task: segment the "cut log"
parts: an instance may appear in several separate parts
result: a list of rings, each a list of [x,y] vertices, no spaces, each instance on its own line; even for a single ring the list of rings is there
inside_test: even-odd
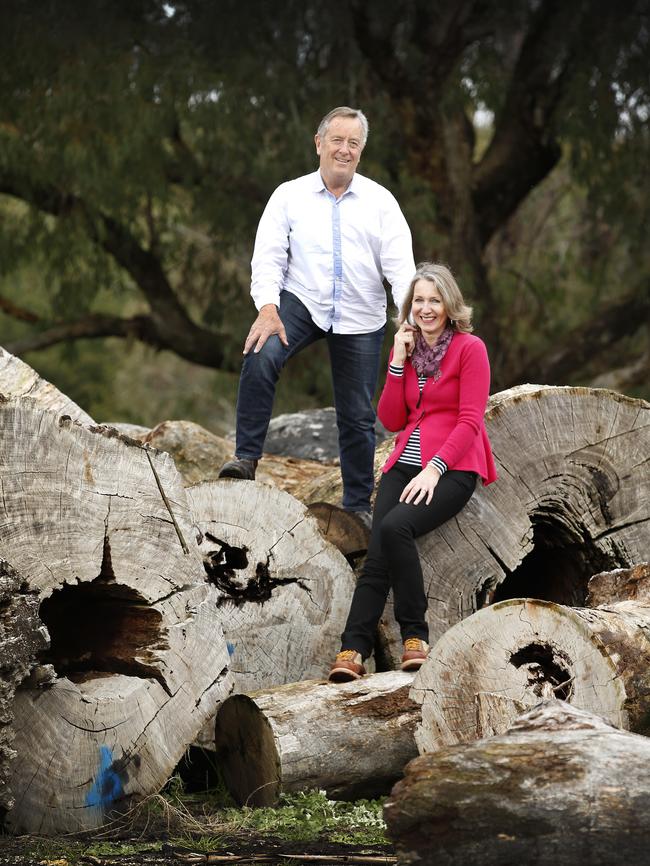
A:
[[[92,418],[64,394],[53,385],[39,376],[30,366],[0,347],[0,394],[7,398],[18,397],[28,397],[36,401],[38,405],[58,415],[66,415],[83,424],[94,424]]]
[[[575,609],[540,600],[520,599],[498,602],[450,629],[436,644],[415,680],[412,696],[422,707],[422,721],[415,735],[420,752],[433,751],[447,745],[474,740],[488,733],[502,733],[523,709],[549,697],[562,698],[574,706],[605,718],[609,723],[641,734],[650,735],[650,643],[647,636],[650,625],[650,606],[625,601],[600,609]]]
[[[407,697],[414,674],[391,672],[366,677],[358,681],[337,685],[320,682],[300,682],[264,691],[230,697],[221,706],[217,714],[215,740],[219,766],[228,790],[238,803],[253,806],[275,805],[281,793],[313,788],[326,791],[329,797],[339,799],[381,796],[400,777],[405,763],[418,754],[413,735],[420,708]]]
[[[308,506],[308,512],[315,518],[324,537],[340,551],[353,568],[367,552],[369,537],[369,529],[355,513],[346,511],[342,508],[325,502],[317,502]]]
[[[0,813],[4,814],[14,803],[9,783],[10,763],[17,755],[12,747],[14,736],[13,700],[16,686],[28,677],[35,666],[37,654],[49,645],[49,636],[38,616],[38,598],[27,590],[24,580],[6,561],[0,559]]]
[[[116,810],[128,807],[134,798],[150,794],[162,787],[185,749],[229,689],[227,647],[220,628],[214,588],[207,585],[182,484],[170,457],[135,444],[108,428],[88,428],[42,410],[25,398],[0,404],[0,557],[10,560],[40,603],[40,618],[50,631],[51,647],[40,654],[40,663],[54,666],[54,680],[39,687],[29,681],[15,693],[15,748],[20,758],[14,762],[11,783],[15,804],[5,820],[12,831],[51,834],[99,827]]]
[[[599,571],[630,567],[647,559],[650,540],[650,404],[607,391],[583,388],[524,385],[493,395],[487,408],[486,424],[496,458],[500,480],[484,489],[480,483],[473,498],[458,516],[418,541],[429,604],[430,643],[434,643],[448,628],[482,607],[487,600],[531,596],[574,606],[584,606],[589,578]],[[341,488],[336,473],[329,472],[312,484],[296,489],[295,495],[303,501],[340,502]],[[387,609],[392,662],[395,666],[402,651],[390,604]],[[377,450],[376,466],[379,471],[393,444],[388,441]]]
[[[597,717],[558,701],[549,701],[534,708],[519,718],[506,734],[462,746],[451,747],[415,759],[406,767],[405,778],[395,786],[384,810],[389,835],[395,843],[400,864],[423,866],[520,866],[575,866],[582,863],[592,866],[648,862],[647,816],[650,805],[650,740],[612,728]]]
[[[187,493],[194,520],[203,539],[200,545],[209,578],[218,590],[217,605],[231,656],[231,668],[238,692],[249,692],[264,688],[323,676],[330,660],[337,653],[355,582],[354,573],[342,555],[322,537],[315,519],[309,516],[304,505],[285,492],[254,482],[223,480],[188,488]]]
[[[586,606],[595,607],[628,600],[650,605],[650,563],[645,562],[628,569],[618,569],[593,575],[589,582]]]

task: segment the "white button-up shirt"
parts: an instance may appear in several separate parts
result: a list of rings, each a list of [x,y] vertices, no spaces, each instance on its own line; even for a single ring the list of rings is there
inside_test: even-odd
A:
[[[368,333],[378,330],[386,320],[386,294],[383,284],[384,276],[391,285],[393,298],[398,309],[407,291],[415,270],[410,230],[394,196],[379,184],[356,173],[348,188],[338,200],[326,189],[319,171],[282,184],[272,194],[259,223],[252,262],[251,294],[258,310],[265,304],[279,305],[280,292],[285,289],[296,295],[307,308],[317,326],[326,331],[343,334]]]

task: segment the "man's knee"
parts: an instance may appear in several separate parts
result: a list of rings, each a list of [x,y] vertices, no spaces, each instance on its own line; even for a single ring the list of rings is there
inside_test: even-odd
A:
[[[286,361],[286,350],[277,336],[273,334],[258,352],[250,352],[245,356],[242,373],[244,377],[250,376],[256,378],[272,379],[277,378]]]

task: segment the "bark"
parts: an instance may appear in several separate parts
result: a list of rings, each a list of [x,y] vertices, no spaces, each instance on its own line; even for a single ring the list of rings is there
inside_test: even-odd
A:
[[[586,603],[587,607],[597,607],[622,601],[633,601],[643,604],[650,604],[650,563],[645,562],[628,569],[619,569],[594,575],[589,582]]]
[[[518,719],[506,734],[462,746],[449,747],[414,760],[407,766],[404,780],[396,784],[384,810],[389,835],[395,842],[399,863],[423,866],[520,866],[570,866],[587,863],[596,866],[647,861],[647,813],[650,806],[650,743],[646,738],[614,729],[597,717],[556,700],[540,704]]]
[[[53,385],[40,377],[32,368],[19,359],[0,347],[0,394],[6,398],[15,397],[28,397],[33,399],[43,408],[60,415],[66,415],[76,421],[86,424],[94,423],[89,415]]]
[[[473,498],[458,516],[418,541],[429,605],[428,616],[432,644],[450,627],[477,610],[494,595],[497,599],[530,596],[581,607],[585,602],[589,577],[605,569],[626,568],[646,559],[650,540],[650,464],[646,458],[649,451],[650,406],[643,401],[596,389],[524,385],[491,396],[485,420],[497,463],[499,481],[485,489],[479,482]],[[294,491],[302,501],[340,502],[342,484],[335,469]],[[388,648],[391,667],[396,667],[402,651],[390,601],[385,616],[390,638]],[[376,449],[376,479],[392,447],[392,440]]]
[[[226,479],[189,488],[187,493],[195,524],[202,537],[200,545],[209,579],[218,589],[217,605],[231,656],[231,668],[238,693],[323,676],[330,660],[339,649],[339,637],[344,625],[354,586],[354,573],[342,555],[322,537],[317,523],[308,513],[304,505],[286,493],[259,483]]]
[[[632,602],[621,602],[597,609],[576,609],[534,599],[514,599],[497,603],[449,630],[437,643],[415,681],[411,696],[422,705],[422,721],[415,735],[421,753],[472,740],[491,732],[501,734],[522,709],[548,697],[561,698],[577,708],[600,715],[611,724],[645,735],[650,734],[650,645],[646,637],[650,622],[650,605]]]
[[[51,635],[51,647],[40,654],[39,663],[54,667],[50,680],[29,680],[15,693],[15,749],[18,754],[10,784],[16,803],[5,819],[11,831],[51,834],[99,827],[113,814],[163,786],[184,751],[230,688],[227,648],[220,628],[215,589],[207,585],[184,490],[171,458],[141,446],[109,428],[86,427],[42,409],[25,397],[0,404],[0,558],[10,559],[39,603],[39,616]]]
[[[4,813],[14,805],[9,779],[11,772],[11,763],[17,756],[13,748],[14,732],[13,701],[16,687],[30,674],[35,666],[37,654],[49,645],[49,636],[38,616],[38,598],[28,591],[22,577],[4,560],[0,560],[0,780],[0,811]]]
[[[275,805],[281,793],[313,788],[325,790],[330,798],[341,799],[381,796],[400,777],[405,763],[417,755],[413,734],[419,714],[418,707],[407,696],[414,674],[390,672],[369,676],[355,682],[339,685],[317,682],[300,682],[250,694],[232,696],[222,704],[216,718],[215,740],[219,765],[229,791],[239,804],[251,806]]]

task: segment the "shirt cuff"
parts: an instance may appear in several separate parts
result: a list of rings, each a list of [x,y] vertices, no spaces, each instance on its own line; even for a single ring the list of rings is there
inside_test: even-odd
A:
[[[439,456],[435,455],[429,462],[429,464],[439,471],[442,476],[448,469],[447,465]]]
[[[401,377],[403,376],[403,372],[404,368],[403,365],[398,365],[391,362],[389,365],[389,373],[396,376]]]
[[[279,308],[280,300],[279,292],[274,289],[268,289],[264,290],[257,290],[250,292],[257,310],[259,311],[263,305],[272,304]]]

